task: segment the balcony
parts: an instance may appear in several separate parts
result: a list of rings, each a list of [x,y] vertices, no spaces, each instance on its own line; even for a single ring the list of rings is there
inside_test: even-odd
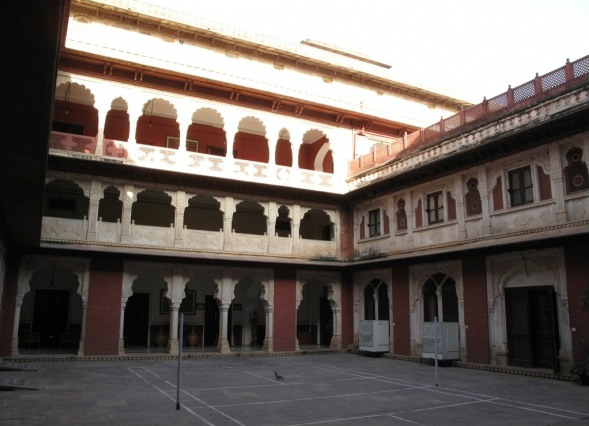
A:
[[[97,152],[97,138],[85,136],[52,131],[50,142],[50,154],[54,155],[98,161],[119,163],[160,170],[172,170],[177,172],[231,179],[236,179],[252,182],[334,193],[342,193],[343,185],[335,181],[333,173],[329,173],[246,160],[192,152],[178,149],[136,144],[108,139],[104,139],[101,152]]]

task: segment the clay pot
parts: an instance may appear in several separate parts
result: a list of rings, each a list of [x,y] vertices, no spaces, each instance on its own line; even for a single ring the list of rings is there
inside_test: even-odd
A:
[[[186,338],[188,346],[190,347],[194,347],[198,345],[199,341],[199,336],[196,332],[194,327],[192,327],[190,332],[188,333]]]

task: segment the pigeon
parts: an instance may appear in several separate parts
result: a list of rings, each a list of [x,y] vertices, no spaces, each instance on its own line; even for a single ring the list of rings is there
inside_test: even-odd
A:
[[[275,371],[274,373],[275,375],[276,380],[283,380],[284,378],[284,377],[280,375]]]

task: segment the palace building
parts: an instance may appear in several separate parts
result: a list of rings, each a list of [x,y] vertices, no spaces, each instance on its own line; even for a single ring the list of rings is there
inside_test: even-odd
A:
[[[386,352],[404,358],[432,357],[433,328],[442,333],[442,358],[476,364],[525,367],[567,372],[570,365],[587,360],[589,335],[589,56],[565,62],[562,67],[476,104],[387,77],[388,65],[311,39],[294,44],[216,24],[135,0],[63,0],[41,10],[28,0],[15,14],[9,29],[6,126],[2,142],[0,210],[0,356],[11,358],[66,356],[74,358],[177,354],[181,343],[185,354],[295,353],[313,350]]]

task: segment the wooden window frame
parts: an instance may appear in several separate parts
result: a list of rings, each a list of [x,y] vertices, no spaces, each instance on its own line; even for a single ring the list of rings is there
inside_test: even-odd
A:
[[[532,168],[529,164],[525,166],[519,167],[514,169],[508,170],[507,175],[508,189],[510,204],[511,207],[516,207],[534,203],[534,181],[532,172]],[[525,174],[527,173],[529,177],[529,185],[525,185]],[[514,177],[517,177],[519,181],[518,187],[514,187]],[[519,201],[514,200],[518,194],[519,196]]]
[[[368,211],[368,222],[367,226],[368,230],[368,237],[375,237],[381,235],[381,209],[379,208]]]
[[[425,211],[428,225],[431,225],[443,223],[445,221],[444,212],[444,191],[442,190],[433,192],[427,193],[425,197]],[[431,204],[433,201],[433,207]]]

